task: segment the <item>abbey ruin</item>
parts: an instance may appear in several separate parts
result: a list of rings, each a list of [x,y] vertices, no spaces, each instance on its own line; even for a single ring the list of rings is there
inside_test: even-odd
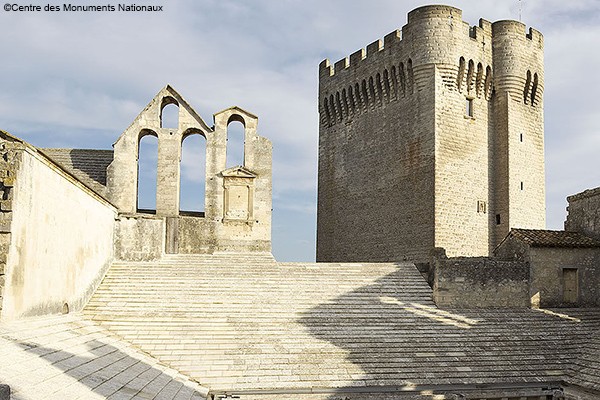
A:
[[[600,398],[600,187],[570,196],[565,231],[546,231],[544,202],[543,107],[543,40],[541,34],[517,21],[481,22],[473,27],[462,21],[462,11],[451,6],[423,6],[409,13],[407,25],[331,66],[326,60],[319,67],[320,138],[317,263],[277,262],[271,254],[272,191],[271,142],[258,134],[258,117],[236,106],[215,113],[210,127],[175,89],[165,85],[107,150],[40,148],[0,130],[0,400],[69,399],[410,400],[594,400]],[[192,134],[206,140],[204,212],[182,212],[180,187],[182,144]],[[147,136],[157,137],[156,210],[139,207],[140,140]],[[228,126],[237,121],[244,127],[243,163],[229,166]],[[177,125],[164,124],[165,108],[177,107]]]

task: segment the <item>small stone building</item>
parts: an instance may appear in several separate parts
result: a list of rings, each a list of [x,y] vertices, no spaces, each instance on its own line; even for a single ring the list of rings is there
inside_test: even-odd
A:
[[[537,308],[560,307],[600,307],[600,187],[567,197],[569,208],[564,231],[527,229],[512,229],[494,251],[493,257],[447,257],[443,248],[433,251],[430,263],[423,267],[431,282],[435,304],[444,307],[530,307]]]
[[[529,296],[532,307],[596,307],[600,306],[600,241],[578,232],[543,230],[513,229],[495,250],[495,256],[500,259],[525,261],[529,264]]]

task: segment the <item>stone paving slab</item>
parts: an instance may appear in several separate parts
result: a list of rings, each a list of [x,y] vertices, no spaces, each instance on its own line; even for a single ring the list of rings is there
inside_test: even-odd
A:
[[[136,399],[166,399],[189,400],[206,398],[207,390],[177,371],[162,364],[150,356],[78,314],[33,318],[11,322],[0,322],[0,383],[10,385],[12,400],[22,400],[109,399],[115,400]]]

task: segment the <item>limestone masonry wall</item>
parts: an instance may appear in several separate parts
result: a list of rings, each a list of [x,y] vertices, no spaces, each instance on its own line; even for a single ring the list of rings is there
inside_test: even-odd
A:
[[[529,292],[529,263],[521,261],[504,261],[477,257],[475,258],[445,258],[437,259],[434,266],[434,300],[437,306],[444,307],[486,308],[507,307],[529,307],[530,303]]]
[[[600,188],[595,188],[567,197],[568,205],[568,212],[567,219],[565,223],[565,230],[580,232],[592,237],[600,239]]]
[[[26,316],[80,310],[91,296],[113,259],[113,232],[116,209],[103,199],[28,145],[10,140],[2,140],[3,163],[2,168],[4,200],[0,203],[4,210],[11,207],[10,216],[2,212],[3,229],[2,236],[10,236],[8,249],[3,247],[3,260],[6,256],[4,293],[2,304],[2,318],[8,319]]]
[[[320,117],[317,261],[389,261],[405,259],[423,262],[433,247],[444,247],[450,256],[487,256],[512,227],[545,228],[544,158],[543,153],[543,39],[540,33],[516,21],[500,21],[493,23],[483,20],[474,28],[462,20],[462,10],[447,6],[425,6],[409,12],[407,25],[332,65],[326,59],[319,66],[319,111]]]

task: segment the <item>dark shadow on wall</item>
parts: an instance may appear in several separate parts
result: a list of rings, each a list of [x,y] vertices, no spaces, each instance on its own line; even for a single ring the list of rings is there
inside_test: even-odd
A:
[[[482,387],[508,384],[525,386],[556,382],[564,378],[568,364],[577,352],[577,345],[590,332],[598,328],[598,321],[591,324],[527,309],[446,310],[438,309],[431,300],[431,291],[424,280],[415,279],[415,273],[405,274],[404,267],[381,278],[374,283],[352,291],[311,309],[299,320],[312,335],[347,351],[347,359],[362,369],[362,376],[353,376],[352,388],[340,388],[330,399],[339,399],[342,394],[351,399],[375,398],[367,394],[349,394],[358,387],[362,393],[372,388],[373,392],[402,390],[408,393],[422,387],[464,387],[478,385]],[[340,371],[326,359],[321,359],[325,375],[335,375]],[[389,395],[380,398],[401,398]]]
[[[76,355],[64,350],[59,350],[42,346],[34,343],[20,342],[19,344],[26,352],[33,353],[53,367],[61,370],[66,374],[89,388],[94,394],[106,397],[113,396],[120,398],[150,398],[173,399],[205,399],[202,395],[191,387],[175,379],[170,375],[139,359],[131,356],[111,345],[104,343],[100,340],[94,340],[85,344],[87,355]],[[19,393],[11,394],[11,399],[20,399]],[[57,391],[61,389],[57,387]]]

